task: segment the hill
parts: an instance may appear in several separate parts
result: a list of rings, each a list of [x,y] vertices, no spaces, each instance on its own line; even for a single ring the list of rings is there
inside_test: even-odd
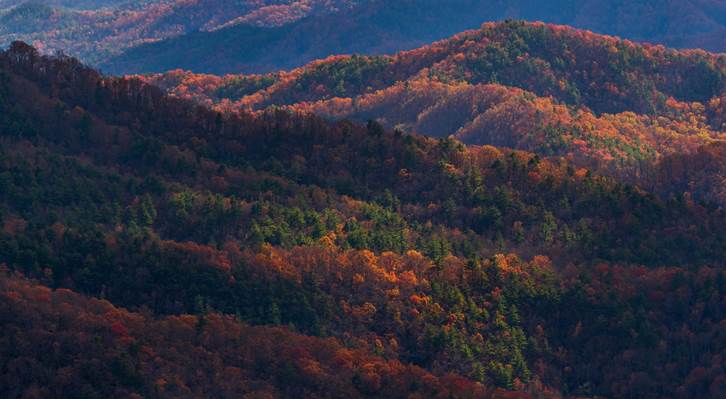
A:
[[[726,390],[722,366],[726,244],[726,214],[677,194],[666,200],[559,159],[543,159],[535,154],[387,130],[377,123],[327,122],[313,115],[278,109],[259,113],[216,111],[170,96],[136,79],[106,77],[70,58],[42,58],[34,48],[18,42],[0,54],[0,258],[3,268],[0,307],[2,370],[0,389],[4,396],[43,396],[48,388],[87,396],[134,395],[177,397],[266,393],[283,397],[412,397],[552,397],[603,396],[616,398],[721,397]]]
[[[363,351],[347,349],[334,340],[302,336],[279,327],[253,327],[240,322],[231,316],[212,313],[154,318],[115,307],[105,300],[90,299],[66,289],[52,290],[20,278],[4,276],[0,281],[0,324],[5,332],[0,348],[3,358],[29,367],[24,371],[14,367],[4,374],[0,389],[4,397],[79,397],[99,394],[114,397],[184,397],[188,398],[285,397],[326,397],[326,391],[350,398],[364,398],[372,391],[381,397],[400,397],[414,385],[418,395],[455,397],[506,398],[505,394],[496,392],[452,375],[439,378],[417,368],[371,355]],[[11,381],[34,381],[34,386],[10,385]],[[42,372],[52,363],[58,377]],[[49,336],[58,341],[54,344],[48,341]]]
[[[295,68],[332,54],[388,54],[421,46],[465,30],[479,27],[483,22],[510,19],[521,19],[568,25],[604,34],[680,48],[699,48],[719,52],[726,51],[722,38],[726,31],[726,4],[721,0],[686,0],[662,2],[653,0],[621,1],[524,0],[507,1],[497,0],[406,0],[393,2],[378,0],[213,0],[43,1],[0,0],[0,46],[6,46],[14,40],[32,42],[47,54],[60,50],[102,67],[106,72],[123,74],[132,73],[159,72],[180,68],[207,73],[256,73]]]
[[[134,47],[100,65],[103,69],[112,73],[137,73],[160,72],[180,68],[202,73],[257,73],[298,67],[308,62],[335,54],[388,54],[421,46],[468,29],[478,28],[483,22],[515,18],[568,25],[601,33],[682,48],[702,48],[714,51],[726,51],[722,38],[726,30],[726,4],[722,1],[692,0],[663,2],[653,0],[623,1],[583,1],[561,0],[543,2],[531,0],[502,1],[498,0],[411,0],[395,1],[369,0],[339,12],[327,13],[302,19],[297,22],[269,29],[235,25],[209,32],[203,31]]]
[[[561,156],[581,165],[648,187],[667,184],[656,180],[658,164],[664,157],[677,154],[695,154],[700,146],[725,140],[724,110],[726,87],[726,57],[701,51],[677,51],[660,46],[644,45],[562,26],[519,22],[508,22],[488,25],[424,47],[392,56],[335,56],[291,71],[259,75],[207,75],[178,71],[141,77],[175,95],[223,109],[263,110],[273,106],[314,113],[332,119],[377,120],[387,127],[439,137],[453,136],[466,144],[488,144],[535,152],[542,156]],[[726,203],[726,198],[711,190],[694,188],[698,199]]]
[[[41,3],[51,7],[62,8],[66,8],[82,10],[92,10],[107,7],[116,6],[129,1],[127,0],[46,0]],[[11,8],[25,4],[38,4],[34,1],[16,0],[0,0],[0,9],[7,8]]]
[[[5,46],[18,39],[34,43],[47,53],[59,51],[82,57],[86,62],[99,63],[129,47],[199,31],[209,31],[220,28],[228,24],[241,24],[247,26],[277,26],[287,24],[309,15],[338,11],[350,5],[353,0],[317,0],[289,1],[270,0],[262,1],[242,0],[194,0],[190,1],[172,0],[132,0],[128,1],[106,1],[72,2],[64,1],[38,2],[0,1],[0,46]]]

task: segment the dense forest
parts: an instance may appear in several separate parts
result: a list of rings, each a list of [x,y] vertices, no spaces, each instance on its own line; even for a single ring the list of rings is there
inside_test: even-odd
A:
[[[224,110],[240,108],[253,111],[279,107],[313,113],[330,119],[377,120],[388,128],[440,137],[452,136],[466,144],[506,146],[547,156],[564,157],[575,164],[636,184],[666,196],[688,191],[694,199],[726,204],[722,183],[726,178],[725,160],[690,163],[687,171],[674,170],[679,156],[699,157],[720,154],[709,145],[726,140],[726,57],[699,51],[677,51],[659,46],[643,45],[560,26],[510,21],[459,34],[448,40],[393,56],[334,56],[288,72],[254,75],[215,75],[195,74],[178,70],[140,77],[176,95]]]
[[[123,397],[140,398],[139,391],[146,397],[207,397],[224,398],[325,397],[327,391],[329,397],[365,398],[372,394],[383,397],[403,397],[413,389],[421,397],[451,397],[508,398],[505,392],[488,389],[454,375],[437,377],[420,368],[385,359],[364,351],[346,348],[333,340],[300,335],[280,327],[249,326],[233,316],[210,312],[197,315],[166,316],[158,318],[117,308],[105,300],[90,299],[66,289],[51,290],[18,277],[5,277],[0,280],[0,315],[5,334],[0,343],[0,351],[13,359],[0,383],[5,388],[19,381],[31,383],[26,389],[3,389],[5,397]],[[57,374],[49,375],[45,372],[48,364],[62,364]],[[53,343],[47,340],[48,331],[59,331]],[[205,366],[200,375],[199,365]]]
[[[652,398],[723,397],[726,393],[726,320],[726,214],[716,205],[698,202],[683,192],[662,196],[584,168],[563,158],[492,146],[466,145],[452,137],[432,138],[387,128],[378,122],[330,121],[292,109],[221,112],[166,93],[135,78],[109,78],[67,56],[48,57],[19,41],[0,54],[0,299],[0,397],[342,397],[541,398],[574,397]],[[693,153],[671,159],[671,170],[698,174]],[[703,147],[704,156],[718,157],[724,147]]]

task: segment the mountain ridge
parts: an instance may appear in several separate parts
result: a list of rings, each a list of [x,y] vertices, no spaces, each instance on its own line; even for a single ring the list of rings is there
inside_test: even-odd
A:
[[[236,47],[247,38],[248,31],[235,32],[235,28],[174,39],[169,41],[140,46],[103,64],[103,68],[114,73],[161,72],[177,68],[189,69],[199,72],[224,73],[256,73],[297,67],[318,58],[324,58],[332,54],[362,53],[369,55],[385,54],[418,47],[464,30],[476,28],[483,22],[510,18],[538,20],[570,25],[640,41],[648,41],[680,47],[704,47],[717,51],[726,51],[717,39],[725,32],[726,3],[721,0],[714,2],[690,1],[685,5],[677,1],[670,1],[663,6],[650,0],[641,0],[634,3],[623,4],[619,2],[575,2],[564,0],[551,4],[523,0],[510,4],[500,1],[458,0],[444,4],[431,0],[406,0],[398,2],[367,1],[359,4],[352,13],[338,13],[313,16],[288,26],[282,26],[271,31],[261,30],[254,33],[256,47],[265,50],[251,57],[246,55],[244,47]],[[186,60],[180,59],[180,53],[199,51],[201,56]],[[207,62],[206,58],[213,54],[225,54],[224,58],[216,62]],[[638,23],[620,22],[644,20]]]
[[[5,46],[16,40],[31,42],[47,53],[63,51],[112,73],[162,72],[180,67],[198,72],[231,73],[267,72],[298,67],[313,60],[335,54],[361,53],[371,55],[392,53],[421,46],[464,30],[478,28],[483,22],[520,19],[568,25],[638,41],[657,43],[680,48],[703,48],[713,51],[726,51],[721,37],[726,29],[726,3],[722,0],[683,0],[662,2],[651,0],[638,0],[629,2],[556,0],[545,3],[532,0],[458,0],[443,2],[436,0],[407,0],[392,2],[373,0],[227,0],[219,1],[197,0],[131,0],[122,2],[110,1],[74,3],[57,1],[41,3],[52,12],[52,17],[39,19],[29,16],[0,24],[0,45]],[[5,0],[0,5],[7,12],[28,7],[25,2]],[[184,59],[183,53],[200,54],[195,58]]]
[[[468,144],[489,144],[536,152],[542,156],[562,156],[581,165],[649,187],[662,186],[657,180],[659,163],[667,156],[685,153],[696,153],[699,147],[726,139],[723,121],[726,87],[726,56],[699,51],[678,51],[659,46],[645,45],[557,25],[512,21],[490,24],[420,48],[389,56],[334,56],[291,71],[259,75],[202,75],[179,71],[140,77],[173,94],[225,110],[243,109],[252,111],[278,107],[317,114],[335,120],[350,118],[357,121],[377,120],[387,127],[439,137],[452,136]],[[724,203],[726,198],[710,195],[699,199]],[[693,192],[714,192],[709,189],[697,189],[697,182]]]
[[[42,395],[48,383],[85,396],[120,394],[169,397],[203,397],[211,390],[233,389],[228,396],[262,393],[284,397],[375,396],[395,398],[438,395],[466,398],[493,392],[500,397],[718,397],[726,391],[721,364],[726,274],[723,270],[726,217],[721,209],[698,203],[682,193],[665,198],[559,159],[492,146],[466,146],[450,138],[437,139],[386,129],[378,123],[329,122],[310,114],[284,110],[219,112],[166,94],[137,79],[107,77],[69,57],[45,57],[28,45],[17,43],[0,54],[0,254],[1,273],[0,324],[10,333],[0,338],[1,358],[11,366],[0,381],[2,394]],[[285,339],[259,349],[235,346],[268,333]],[[245,375],[220,387],[216,376]],[[70,342],[92,350],[81,352],[63,345]],[[341,372],[331,376],[336,361],[342,361]]]

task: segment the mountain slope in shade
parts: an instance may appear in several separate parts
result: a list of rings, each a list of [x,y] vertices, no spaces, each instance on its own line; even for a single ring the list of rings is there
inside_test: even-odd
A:
[[[726,91],[726,57],[698,51],[677,51],[658,46],[642,45],[560,26],[514,22],[492,24],[419,49],[381,57],[339,56],[316,62],[292,71],[260,75],[200,75],[179,71],[142,77],[177,96],[189,98],[224,109],[262,110],[271,107],[283,107],[310,112],[333,119],[377,120],[388,127],[439,137],[453,136],[466,143],[505,146],[535,152],[544,156],[564,156],[580,164],[650,186],[655,163],[668,154],[688,154],[705,144],[726,139],[723,96]],[[709,200],[723,202],[726,198],[709,196]]]
[[[99,63],[129,47],[194,32],[218,29],[226,24],[252,26],[277,26],[287,24],[307,16],[341,10],[354,4],[354,0],[267,0],[263,1],[245,0],[194,0],[190,1],[170,0],[130,0],[132,1],[81,3],[71,5],[64,2],[17,2],[7,3],[7,8],[0,7],[0,46],[8,45],[12,40],[22,40],[34,43],[47,53],[62,51],[68,54],[81,57],[88,62]]]
[[[204,396],[205,392],[273,391],[299,398],[301,389],[315,397],[478,397],[482,386],[503,388],[505,398],[611,397],[616,398],[721,397],[726,392],[724,331],[726,283],[726,216],[722,210],[697,203],[681,193],[665,199],[561,160],[490,146],[464,146],[460,142],[387,130],[377,123],[327,122],[316,116],[281,110],[221,113],[165,94],[135,79],[105,77],[73,59],[41,57],[34,48],[18,43],[0,54],[0,265],[11,273],[21,273],[55,290],[28,288],[26,283],[4,284],[0,301],[1,392],[22,392],[43,397],[43,386],[66,387],[87,396],[155,392],[162,397]],[[241,345],[266,334],[283,341],[265,346]],[[67,289],[105,300],[86,300]],[[42,346],[29,347],[28,336]]]
[[[723,204],[726,197],[726,142],[722,141],[700,147],[697,151],[686,154],[673,154],[666,157],[659,163],[658,174],[655,180],[656,184],[655,190],[666,195],[676,196],[684,192],[692,193],[693,198],[716,200]]]
[[[91,10],[120,5],[129,2],[129,0],[45,0],[41,2],[40,1],[26,0],[0,0],[0,9],[9,8],[24,4],[43,4],[52,7],[58,7],[82,10]]]
[[[723,0],[637,1],[583,1],[559,0],[546,2],[527,0],[508,1],[494,0],[407,0],[392,2],[377,0],[235,0],[207,1],[152,0],[69,2],[65,1],[33,2],[3,0],[0,4],[0,17],[6,16],[0,24],[0,46],[18,39],[34,43],[47,53],[60,50],[101,66],[107,71],[117,73],[163,71],[182,67],[200,72],[254,72],[293,68],[315,59],[333,54],[356,53],[372,54],[389,53],[416,47],[467,29],[478,27],[482,22],[514,18],[566,24],[599,32],[678,47],[699,47],[714,51],[724,51],[723,36],[726,4]]]
[[[531,0],[504,1],[498,0],[415,0],[389,1],[371,0],[340,12],[307,18],[296,23],[272,29],[252,29],[239,25],[212,32],[201,32],[135,47],[101,65],[103,69],[113,73],[134,73],[159,72],[179,68],[208,73],[253,73],[292,68],[332,54],[384,54],[417,47],[468,29],[476,28],[483,22],[514,18],[564,24],[639,41],[645,41],[683,48],[703,48],[714,51],[726,51],[726,42],[722,39],[726,30],[726,0],[686,0],[670,1],[642,0],[625,2],[619,1],[583,1],[561,0],[543,2]]]

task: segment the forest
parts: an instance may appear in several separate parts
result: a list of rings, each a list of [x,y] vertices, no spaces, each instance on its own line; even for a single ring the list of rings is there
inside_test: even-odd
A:
[[[297,112],[311,112],[332,120],[378,121],[387,128],[439,137],[452,137],[466,144],[502,146],[532,152],[544,157],[562,157],[570,162],[666,196],[688,192],[695,200],[726,204],[723,188],[726,176],[720,143],[726,139],[726,57],[701,51],[679,51],[652,45],[646,45],[560,26],[512,21],[485,26],[421,48],[391,56],[333,56],[291,71],[257,75],[207,75],[176,70],[161,74],[140,75],[142,79],[178,97],[190,99],[222,111],[241,109],[257,112],[280,107]],[[694,158],[694,162],[684,163],[684,158]]]
[[[427,137],[375,121],[331,121],[294,107],[219,110],[168,93],[135,77],[108,77],[68,56],[45,56],[32,46],[17,41],[0,53],[0,324],[0,396],[11,398],[190,397],[579,398],[718,398],[726,395],[726,264],[726,215],[719,203],[693,197],[690,175],[713,179],[709,168],[723,167],[724,146],[716,142],[668,157],[659,172],[671,191],[666,195],[563,157],[500,145],[465,144],[454,136]],[[666,68],[651,60],[631,61],[679,81],[680,68],[706,64],[720,77],[721,59],[704,53],[684,54],[656,49],[654,57],[669,57]],[[653,79],[651,84],[677,101],[698,101],[714,94],[698,86],[675,86]],[[602,103],[596,88],[582,91],[581,108],[602,116],[607,108],[638,107],[618,97]],[[364,71],[350,72],[362,82],[403,60],[366,58]],[[259,76],[240,80],[242,93],[279,84],[275,79]],[[444,54],[435,45],[422,53]],[[639,47],[621,49],[634,58]],[[551,87],[519,89],[545,93]],[[716,100],[709,100],[709,110],[722,107]],[[573,78],[574,88],[589,86]]]

